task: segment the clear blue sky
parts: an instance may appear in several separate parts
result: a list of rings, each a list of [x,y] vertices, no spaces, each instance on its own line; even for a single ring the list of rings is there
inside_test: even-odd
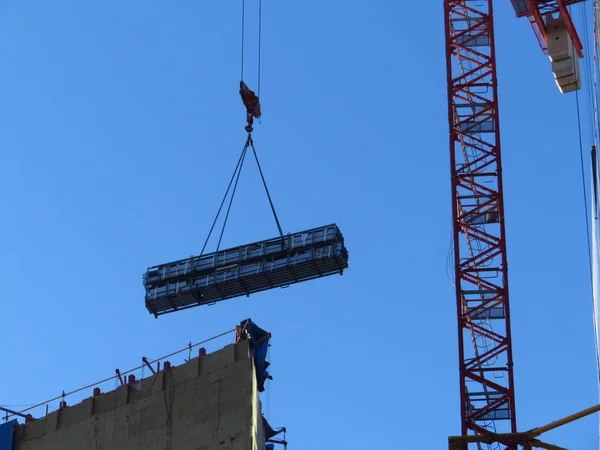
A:
[[[264,117],[253,136],[286,233],[337,222],[345,235],[351,255],[350,270],[338,276],[153,319],[144,308],[142,274],[148,266],[198,254],[245,138],[244,111],[237,92],[240,73],[240,1],[182,1],[172,2],[55,0],[51,2],[7,1],[0,8],[0,137],[2,206],[0,268],[2,284],[0,405],[31,404],[137,365],[143,355],[154,358],[226,330],[248,316],[272,333],[272,381],[264,403],[273,426],[286,425],[291,448],[353,449],[376,448],[446,448],[448,435],[460,433],[454,290],[445,273],[450,239],[450,197],[442,1],[264,1],[262,105]],[[525,430],[594,404],[597,398],[592,322],[574,98],[560,95],[527,21],[514,18],[509,0],[497,1],[497,34],[518,422]],[[246,165],[224,245],[237,245],[277,235],[255,167]],[[589,418],[549,437],[568,448],[594,448],[597,442],[597,418]],[[255,24],[250,20],[246,79],[255,87]],[[257,0],[248,0],[249,11],[256,11]]]

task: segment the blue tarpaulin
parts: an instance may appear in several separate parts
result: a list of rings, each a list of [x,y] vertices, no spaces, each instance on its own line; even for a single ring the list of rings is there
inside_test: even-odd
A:
[[[0,450],[13,450],[14,438],[14,431],[17,424],[16,419],[8,422],[2,423],[0,425]]]
[[[269,365],[266,359],[269,342],[270,334],[256,325],[249,319],[248,319],[241,322],[241,326],[245,327],[246,333],[252,345],[252,355],[254,360],[256,372],[258,387],[259,392],[263,392],[265,377],[269,375],[266,370]]]

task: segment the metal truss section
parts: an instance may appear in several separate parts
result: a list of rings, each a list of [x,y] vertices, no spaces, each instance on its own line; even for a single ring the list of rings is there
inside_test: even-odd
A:
[[[502,183],[493,22],[492,0],[445,0],[445,16],[452,187],[454,262],[459,338],[459,355],[461,399],[462,435],[509,432],[516,432],[513,372]]]
[[[576,51],[579,57],[583,57],[583,47],[580,39],[576,31],[570,15],[567,8],[571,5],[583,2],[586,0],[511,0],[514,9],[517,17],[526,17],[528,18],[544,54],[548,55],[548,18],[560,16],[564,21],[565,26],[571,38]]]

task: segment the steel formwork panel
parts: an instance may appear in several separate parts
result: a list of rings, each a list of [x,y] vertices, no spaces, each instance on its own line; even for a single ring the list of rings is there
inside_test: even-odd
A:
[[[190,258],[150,267],[144,275],[143,280],[146,293],[145,297],[147,310],[156,316],[195,306],[210,304],[223,300],[309,280],[342,273],[348,266],[348,252],[344,245],[344,239],[338,227],[333,224],[293,234],[224,250],[202,256]]]

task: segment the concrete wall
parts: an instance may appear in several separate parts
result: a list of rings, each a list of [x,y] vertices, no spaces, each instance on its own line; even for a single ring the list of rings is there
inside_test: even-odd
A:
[[[45,418],[17,427],[17,450],[119,450],[123,449],[198,450],[224,449],[231,450],[264,450],[264,437],[254,368],[247,341],[243,341],[211,354],[190,361],[167,372],[162,371],[131,386],[125,385],[94,398],[89,398],[78,404],[50,414]]]

